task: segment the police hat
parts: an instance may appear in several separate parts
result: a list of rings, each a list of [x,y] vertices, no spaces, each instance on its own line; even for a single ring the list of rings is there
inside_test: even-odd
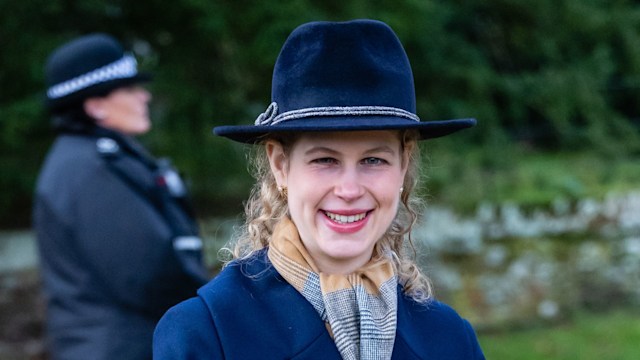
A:
[[[46,99],[46,106],[53,111],[77,104],[89,97],[105,95],[115,89],[137,83],[147,81],[151,78],[149,74],[139,73],[137,67],[137,61],[133,55],[125,52],[119,42],[109,35],[98,33],[77,38],[59,47],[49,57],[45,66],[45,74],[47,86]]]

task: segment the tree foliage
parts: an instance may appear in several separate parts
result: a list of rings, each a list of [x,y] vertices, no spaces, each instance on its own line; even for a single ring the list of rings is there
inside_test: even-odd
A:
[[[42,68],[49,52],[74,36],[99,31],[111,33],[136,52],[144,68],[154,73],[152,114],[154,118],[154,131],[142,139],[158,155],[170,155],[191,181],[194,198],[201,212],[219,213],[238,210],[250,184],[242,147],[213,137],[211,127],[222,124],[249,124],[269,104],[271,71],[280,48],[289,33],[299,24],[314,20],[381,19],[392,26],[405,45],[414,69],[419,115],[424,120],[477,117],[480,125],[453,140],[483,149],[487,159],[498,159],[510,144],[519,143],[546,150],[590,149],[610,156],[638,152],[640,54],[640,7],[632,0],[376,0],[284,0],[276,2],[241,0],[144,0],[136,1],[114,0],[0,0],[0,168],[0,224],[27,224],[32,192],[39,167],[53,136],[41,104],[44,87]]]

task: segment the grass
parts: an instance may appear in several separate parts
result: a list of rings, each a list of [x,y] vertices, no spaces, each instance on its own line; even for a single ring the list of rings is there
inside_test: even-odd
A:
[[[549,328],[539,328],[484,334],[480,334],[479,339],[487,359],[496,360],[510,359],[529,360],[553,359],[564,360],[574,359],[585,360],[633,360],[640,359],[640,314],[637,310],[619,310],[603,313],[579,313],[569,322]]]

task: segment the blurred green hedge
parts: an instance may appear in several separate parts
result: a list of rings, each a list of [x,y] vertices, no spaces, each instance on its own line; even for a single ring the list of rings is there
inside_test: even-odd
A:
[[[42,68],[48,53],[60,44],[80,34],[98,31],[112,33],[137,53],[142,67],[154,73],[152,110],[155,130],[142,139],[156,155],[169,155],[190,180],[196,205],[203,216],[237,213],[252,181],[247,174],[243,147],[213,137],[211,127],[221,124],[249,124],[269,105],[271,68],[287,35],[298,25],[308,21],[374,18],[388,22],[405,45],[414,70],[419,116],[424,120],[477,117],[479,126],[437,146],[441,153],[470,148],[481,154],[475,161],[488,168],[512,161],[509,149],[515,146],[550,151],[591,151],[605,157],[638,154],[640,98],[640,7],[635,1],[577,0],[375,0],[283,0],[279,2],[238,0],[141,0],[137,1],[115,0],[2,0],[0,6],[0,189],[0,226],[23,226],[28,224],[32,192],[38,170],[53,137],[41,104],[44,87]]]

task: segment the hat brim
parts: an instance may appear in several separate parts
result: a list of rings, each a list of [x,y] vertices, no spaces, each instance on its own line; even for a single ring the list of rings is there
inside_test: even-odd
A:
[[[214,134],[242,143],[255,144],[268,137],[269,134],[284,133],[315,132],[350,131],[383,130],[417,130],[420,135],[420,140],[424,140],[442,137],[476,125],[476,119],[472,118],[418,122],[412,120],[395,117],[373,116],[351,117],[347,119],[343,116],[317,118],[311,121],[307,118],[288,121],[274,125],[260,126],[253,125],[225,126],[218,126],[213,129]]]
[[[97,84],[83,89],[63,97],[52,99],[46,97],[45,104],[50,111],[55,111],[60,109],[64,109],[70,106],[73,106],[88,98],[96,96],[103,96],[116,89],[136,84],[146,83],[152,80],[152,75],[148,73],[138,73],[132,77],[115,79]]]

